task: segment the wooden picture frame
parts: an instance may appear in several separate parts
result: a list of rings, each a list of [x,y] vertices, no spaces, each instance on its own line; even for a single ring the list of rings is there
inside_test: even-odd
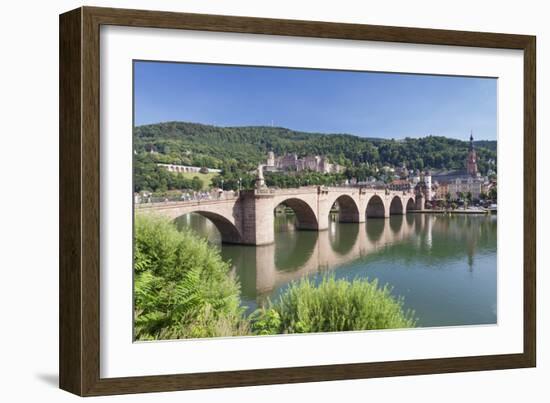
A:
[[[536,252],[536,153],[535,145],[536,77],[536,44],[535,36],[366,25],[210,15],[87,7],[82,7],[60,15],[60,314],[60,388],[78,395],[86,396],[256,385],[320,381],[532,367],[536,364],[535,256]],[[524,72],[524,225],[523,354],[513,354],[334,365],[245,370],[220,372],[113,378],[100,378],[99,252],[100,238],[100,218],[99,75],[100,29],[102,25],[160,28],[342,39],[524,50]]]

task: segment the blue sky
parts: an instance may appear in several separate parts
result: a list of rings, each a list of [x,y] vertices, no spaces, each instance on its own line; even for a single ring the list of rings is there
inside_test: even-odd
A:
[[[134,117],[136,125],[170,121],[186,121],[223,126],[279,126],[301,131],[331,133],[347,133],[360,136],[390,138],[421,137],[428,135],[438,135],[466,140],[472,129],[476,140],[495,140],[497,131],[496,121],[497,117],[496,103],[497,79],[384,73],[254,67],[178,63],[146,62],[137,61],[134,66]]]

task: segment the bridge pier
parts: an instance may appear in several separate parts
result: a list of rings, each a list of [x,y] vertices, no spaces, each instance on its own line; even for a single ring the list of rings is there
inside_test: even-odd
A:
[[[241,226],[242,240],[242,244],[257,245],[267,245],[274,242],[274,210],[273,195],[268,193],[262,194],[251,191],[249,192],[242,192],[242,204],[241,208],[242,212]]]
[[[330,209],[332,208],[332,204],[327,199],[326,194],[320,193],[317,204],[317,209],[316,213],[318,222],[318,230],[321,231],[328,230],[330,221]]]
[[[415,199],[415,209],[418,210],[424,210],[425,206],[425,200],[423,196],[421,195],[417,195]]]

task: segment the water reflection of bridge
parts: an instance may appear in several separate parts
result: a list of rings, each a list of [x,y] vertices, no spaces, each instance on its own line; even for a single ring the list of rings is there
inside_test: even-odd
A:
[[[429,239],[431,223],[430,217],[422,215],[393,216],[391,220],[372,220],[367,224],[346,224],[330,226],[329,231],[315,232],[292,231],[285,235],[286,243],[277,242],[273,244],[248,248],[235,247],[234,254],[231,246],[224,246],[224,255],[232,260],[234,266],[246,267],[246,272],[238,274],[244,289],[254,289],[256,294],[265,294],[280,286],[309,274],[321,272],[344,265],[406,240],[418,233],[426,230]]]

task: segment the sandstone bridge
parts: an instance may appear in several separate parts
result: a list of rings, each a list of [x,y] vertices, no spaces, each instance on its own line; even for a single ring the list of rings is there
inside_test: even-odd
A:
[[[298,230],[324,231],[328,229],[330,212],[334,205],[338,205],[340,222],[362,223],[371,218],[385,218],[395,214],[403,215],[410,211],[423,209],[423,198],[409,191],[389,191],[385,189],[379,189],[356,187],[331,187],[312,186],[289,189],[267,189],[243,191],[233,197],[224,197],[214,200],[197,200],[157,203],[136,204],[136,213],[154,213],[163,215],[173,219],[186,214],[193,213],[199,214],[211,220],[221,233],[222,242],[229,243],[255,245],[266,245],[274,242],[274,209],[281,204],[295,211]]]

